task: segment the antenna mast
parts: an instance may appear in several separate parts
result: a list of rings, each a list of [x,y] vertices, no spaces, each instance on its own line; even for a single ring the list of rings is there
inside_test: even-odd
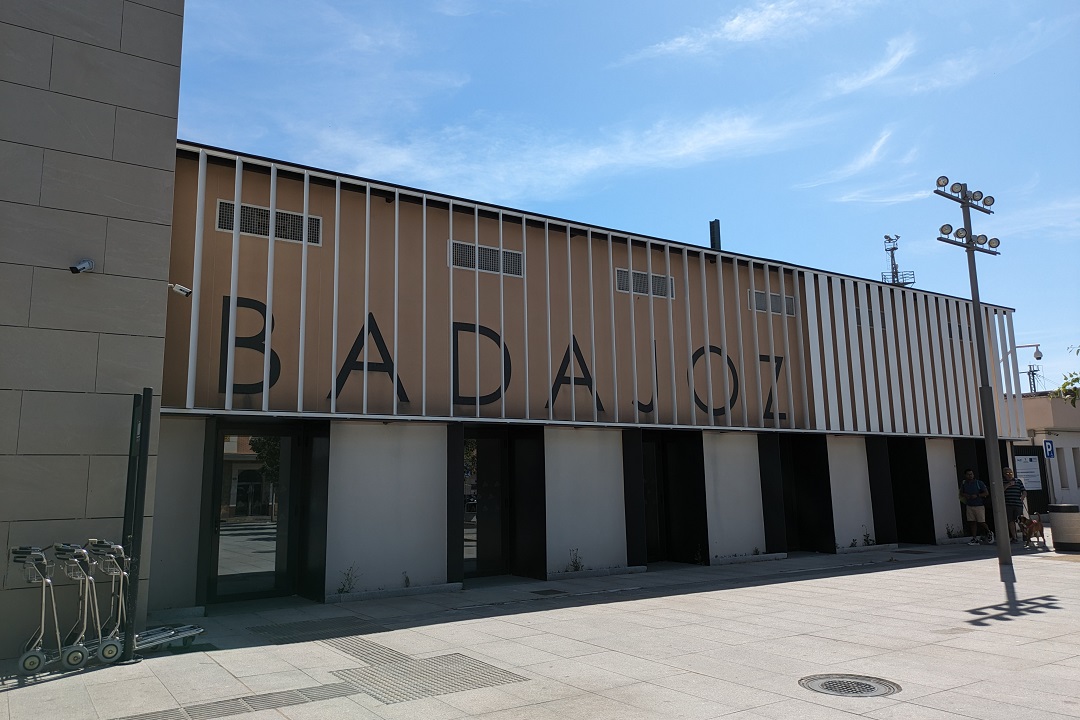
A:
[[[895,253],[898,248],[899,235],[892,236],[884,235],[885,250],[889,258],[890,266],[890,270],[881,274],[881,282],[904,287],[915,284],[915,275],[914,271],[901,271],[895,259]]]

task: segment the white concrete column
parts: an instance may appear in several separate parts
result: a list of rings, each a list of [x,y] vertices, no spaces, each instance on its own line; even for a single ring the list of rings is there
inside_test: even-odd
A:
[[[853,539],[857,547],[865,546],[865,535],[876,541],[865,442],[861,436],[841,436],[829,435],[827,439],[835,537],[841,550],[848,548]]]
[[[591,570],[626,567],[626,536],[621,429],[590,429],[547,426],[544,435],[545,453],[547,537],[548,576],[576,569]],[[581,567],[572,562],[571,551],[575,551]]]
[[[326,594],[338,594],[343,575],[351,566],[356,580],[351,592],[398,589],[446,583],[446,540],[446,457],[447,429],[443,424],[336,422],[331,424],[328,494],[326,570]]]
[[[703,435],[703,447],[706,497],[710,546],[710,562],[714,563],[730,557],[765,552],[764,525],[760,483],[757,433],[733,432],[726,433],[705,431]]]
[[[939,541],[948,538],[948,529],[950,525],[958,532],[966,534],[958,493],[959,472],[956,466],[954,443],[952,439],[942,438],[936,439],[926,438],[927,461],[933,513],[935,536]]]

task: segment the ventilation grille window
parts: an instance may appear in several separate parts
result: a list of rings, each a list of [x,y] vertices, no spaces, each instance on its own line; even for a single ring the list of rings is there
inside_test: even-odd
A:
[[[240,233],[248,235],[269,238],[270,213],[268,208],[245,204],[241,204]],[[303,214],[276,210],[275,239],[297,242],[303,242]],[[232,201],[218,200],[217,231],[232,232],[234,228],[235,205]],[[321,245],[321,217],[308,215],[308,244]]]
[[[755,291],[753,294],[753,304],[749,302],[750,295],[748,290],[748,306],[759,312],[764,312],[768,311],[774,314],[781,314],[781,297],[779,293],[769,293],[770,301],[767,306],[766,299],[766,293],[762,291]],[[790,295],[784,295],[783,308],[784,315],[795,316],[795,297]]]
[[[452,246],[452,263],[454,267],[466,269],[478,269],[483,272],[502,273],[507,276],[522,277],[523,273],[523,260],[521,252],[502,249],[502,261],[500,265],[500,250],[496,247],[453,241]],[[479,263],[477,267],[477,256],[479,256]]]
[[[654,274],[650,275],[646,272],[633,271],[633,293],[646,295],[650,293],[654,296],[674,298],[675,292],[674,277]],[[621,292],[630,292],[630,271],[625,268],[616,268],[616,281],[617,289]]]

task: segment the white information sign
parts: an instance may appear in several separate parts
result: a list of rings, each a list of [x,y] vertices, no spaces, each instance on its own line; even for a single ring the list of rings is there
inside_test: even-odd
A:
[[[1039,458],[1036,456],[1018,456],[1014,456],[1015,470],[1015,474],[1021,481],[1026,490],[1042,490],[1042,485],[1039,467]]]

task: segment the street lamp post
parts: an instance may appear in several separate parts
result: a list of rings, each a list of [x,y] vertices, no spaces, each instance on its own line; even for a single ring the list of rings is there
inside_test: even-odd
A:
[[[971,225],[971,209],[991,215],[994,197],[985,195],[980,191],[969,191],[966,183],[949,183],[947,176],[937,178],[935,194],[961,204],[964,226],[955,230],[948,224],[941,226],[939,241],[965,248],[967,253],[969,276],[975,322],[975,336],[980,374],[979,400],[989,474],[988,480],[994,516],[994,525],[1001,582],[1015,583],[1015,574],[1012,561],[1003,489],[994,395],[989,376],[984,330],[975,259],[975,251],[997,256],[1000,242],[997,238],[987,239],[985,235],[974,236]]]

